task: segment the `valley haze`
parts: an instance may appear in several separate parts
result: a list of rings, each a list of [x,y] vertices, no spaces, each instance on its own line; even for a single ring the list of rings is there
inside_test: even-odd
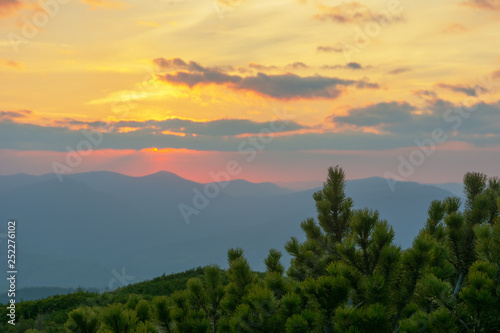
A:
[[[265,270],[263,261],[269,248],[283,249],[285,242],[294,236],[301,240],[305,239],[299,223],[303,220],[316,215],[312,194],[320,188],[292,190],[269,183],[253,183],[243,180],[230,180],[198,215],[192,215],[190,224],[186,224],[179,210],[179,204],[192,202],[195,193],[202,193],[206,185],[188,180],[168,172],[160,172],[142,177],[133,177],[111,172],[90,172],[63,176],[65,181],[59,182],[55,174],[37,176],[22,174],[0,177],[0,211],[15,216],[18,222],[17,239],[19,246],[19,287],[75,287],[113,289],[122,285],[115,277],[117,272],[134,278],[129,283],[209,264],[227,265],[225,256],[228,248],[242,247],[252,267],[259,271]],[[395,192],[391,191],[385,179],[374,177],[348,181],[346,191],[354,200],[356,209],[366,207],[379,210],[382,218],[387,220],[395,229],[397,243],[406,248],[425,223],[427,209],[431,201],[458,195],[450,192],[461,184],[432,185],[397,181]],[[0,255],[6,255],[6,249],[2,246]],[[289,261],[289,256],[285,253],[283,262]]]

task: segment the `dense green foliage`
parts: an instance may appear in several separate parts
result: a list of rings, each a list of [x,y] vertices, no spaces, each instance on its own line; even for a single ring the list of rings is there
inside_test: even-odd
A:
[[[500,332],[500,180],[477,173],[467,173],[464,178],[464,192],[466,200],[463,206],[458,198],[448,198],[442,201],[433,201],[428,210],[428,219],[410,248],[404,250],[393,243],[394,231],[386,221],[380,219],[378,212],[369,209],[353,210],[353,200],[345,195],[345,174],[341,168],[330,168],[322,190],[314,194],[318,219],[308,219],[300,224],[306,236],[304,243],[293,237],[284,248],[293,257],[286,273],[279,250],[272,249],[265,261],[267,270],[265,274],[253,273],[241,249],[230,249],[227,254],[229,269],[225,271],[216,266],[207,266],[180,286],[181,279],[175,279],[175,288],[168,285],[168,276],[100,296],[82,293],[74,294],[72,306],[59,304],[56,298],[34,303],[26,302],[18,306],[23,329],[9,327],[7,331],[23,332],[29,327],[45,332],[129,333],[138,332],[285,332],[289,333],[310,332]],[[52,308],[42,309],[49,301]],[[51,316],[49,322],[43,316]]]
[[[97,293],[80,291],[64,295],[53,296],[48,298],[34,301],[26,301],[16,304],[16,326],[7,325],[7,320],[0,321],[0,332],[24,332],[29,328],[36,328],[45,332],[67,332],[63,325],[69,320],[71,311],[79,307],[101,307],[115,303],[130,303],[134,301],[138,302],[139,298],[136,294],[141,294],[140,298],[151,300],[154,296],[165,295],[169,295],[177,290],[184,289],[188,280],[192,278],[202,276],[204,271],[201,267],[170,275],[164,275],[151,280],[130,285],[117,289],[114,291],[101,294]],[[0,306],[0,317],[7,318],[7,310],[5,306]]]
[[[160,276],[149,281],[141,282],[122,287],[112,293],[121,295],[138,294],[145,296],[170,295],[174,291],[185,288],[187,281],[191,278],[203,276],[203,268],[198,268],[194,269],[191,269],[184,272]]]

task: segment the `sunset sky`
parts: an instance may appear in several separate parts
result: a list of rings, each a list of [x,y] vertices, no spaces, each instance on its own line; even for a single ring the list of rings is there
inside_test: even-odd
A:
[[[466,171],[480,171],[500,177],[500,0],[383,0],[361,1],[279,0],[0,0],[0,174],[65,172],[112,171],[138,176],[165,170],[196,181],[207,182],[231,160],[238,162],[243,171],[236,177],[254,181],[307,181],[324,179],[327,166],[342,165],[351,179],[390,175],[401,180],[441,183],[460,180]]]

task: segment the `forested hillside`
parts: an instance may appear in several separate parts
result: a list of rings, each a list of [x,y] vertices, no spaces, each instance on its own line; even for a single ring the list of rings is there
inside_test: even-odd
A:
[[[227,250],[228,271],[214,265],[171,277],[165,276],[106,294],[79,293],[17,305],[17,326],[6,325],[4,320],[0,329],[4,332],[51,332],[131,332],[285,332],[289,333],[310,332],[500,332],[500,180],[480,173],[467,173],[464,177],[464,201],[454,197],[432,201],[427,212],[427,220],[409,248],[403,249],[394,243],[395,234],[392,227],[370,208],[354,209],[354,201],[345,194],[346,178],[343,169],[330,168],[323,188],[312,195],[316,204],[317,217],[304,220],[300,225],[306,237],[303,243],[293,236],[283,249],[291,256],[289,269],[285,271],[280,250],[271,248],[265,261],[266,273],[262,274],[253,271],[240,247]],[[1,317],[6,318],[6,308],[2,307]]]

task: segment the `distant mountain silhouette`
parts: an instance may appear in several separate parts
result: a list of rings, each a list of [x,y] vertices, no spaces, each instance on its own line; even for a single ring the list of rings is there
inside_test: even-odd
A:
[[[464,193],[463,192],[463,183],[455,183],[451,182],[449,183],[431,184],[429,184],[434,186],[448,191],[456,195],[456,196],[463,197]]]
[[[179,209],[180,203],[193,207],[193,199],[197,193],[204,193],[208,184],[200,184],[167,172],[161,172],[143,177],[132,177],[110,172],[93,172],[65,176],[62,183],[53,175],[34,176],[26,175],[0,176],[0,218],[4,221],[10,218],[18,219],[17,236],[18,288],[41,286],[115,288],[125,284],[213,263],[226,267],[226,250],[231,247],[242,247],[253,269],[265,270],[263,262],[270,248],[283,249],[284,243],[292,236],[304,239],[299,223],[307,217],[315,217],[315,205],[312,195],[317,189],[294,192],[271,183],[252,183],[242,180],[233,180],[213,198],[209,199],[208,205],[191,216],[191,224],[186,224]],[[382,177],[348,181],[346,192],[354,199],[356,208],[366,207],[379,210],[382,218],[386,219],[395,229],[397,242],[406,248],[425,222],[428,205],[434,199],[443,199],[454,194],[434,186],[403,182],[398,182],[393,193]],[[0,254],[5,258],[6,246],[0,246]],[[286,254],[282,263],[290,262]],[[120,279],[122,272],[126,272],[126,278]]]
[[[22,289],[16,291],[16,299],[18,302],[23,301],[28,301],[41,299],[50,297],[56,295],[65,295],[79,291],[77,288],[72,288],[50,287],[31,287]],[[0,304],[9,304],[10,299],[7,292],[0,294]],[[97,291],[96,290],[89,290],[84,291]]]
[[[230,196],[239,197],[255,197],[274,196],[292,193],[293,191],[289,189],[285,189],[280,187],[273,183],[268,182],[258,183],[254,183],[243,180],[237,179],[230,182],[227,187],[222,190],[222,192]]]

